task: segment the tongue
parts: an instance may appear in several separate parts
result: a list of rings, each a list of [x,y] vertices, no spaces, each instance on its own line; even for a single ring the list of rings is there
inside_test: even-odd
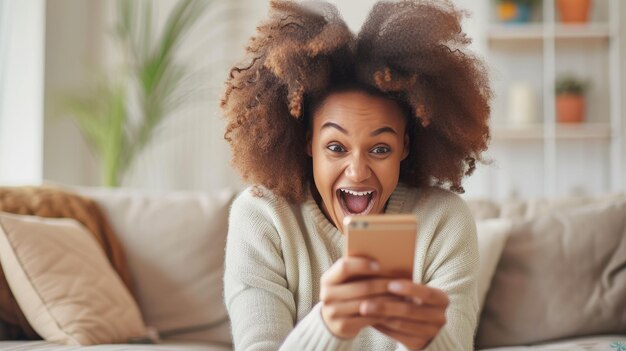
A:
[[[344,194],[345,203],[348,210],[352,213],[360,213],[366,210],[370,199],[371,195],[367,196],[361,196],[348,194]]]

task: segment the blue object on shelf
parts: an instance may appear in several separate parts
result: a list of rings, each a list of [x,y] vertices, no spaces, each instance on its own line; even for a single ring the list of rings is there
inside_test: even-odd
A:
[[[506,1],[508,2],[501,3],[498,9],[498,15],[500,20],[504,23],[526,23],[530,21],[531,13],[531,9],[527,4],[519,3],[512,1]]]

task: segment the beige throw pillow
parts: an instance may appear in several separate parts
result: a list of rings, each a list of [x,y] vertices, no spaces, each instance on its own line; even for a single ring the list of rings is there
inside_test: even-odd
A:
[[[127,342],[130,338],[146,336],[146,330],[136,303],[110,264],[100,246],[81,224],[72,219],[46,219],[38,217],[0,213],[0,260],[10,287],[22,311],[35,331],[45,340],[70,345],[85,345]]]
[[[477,333],[477,346],[481,348],[531,344],[554,339],[597,334],[616,333],[626,334],[626,249],[626,201],[617,201],[611,204],[601,203],[553,213],[526,220],[514,222],[487,296]]]

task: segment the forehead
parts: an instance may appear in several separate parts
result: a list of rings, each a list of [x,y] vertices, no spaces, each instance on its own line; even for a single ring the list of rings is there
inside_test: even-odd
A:
[[[397,102],[389,98],[373,95],[360,91],[346,91],[333,93],[327,96],[322,102],[314,114],[314,125],[319,126],[325,122],[330,120],[345,124],[358,124],[365,123],[370,124],[375,123],[376,125],[385,124],[399,126],[405,124],[404,112]]]

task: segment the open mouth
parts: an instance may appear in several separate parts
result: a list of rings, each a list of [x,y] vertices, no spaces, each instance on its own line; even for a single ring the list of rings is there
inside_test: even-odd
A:
[[[373,207],[374,201],[376,197],[376,191],[372,190],[364,190],[358,191],[344,188],[341,188],[337,191],[337,195],[342,208],[347,215],[365,215],[369,213]]]

